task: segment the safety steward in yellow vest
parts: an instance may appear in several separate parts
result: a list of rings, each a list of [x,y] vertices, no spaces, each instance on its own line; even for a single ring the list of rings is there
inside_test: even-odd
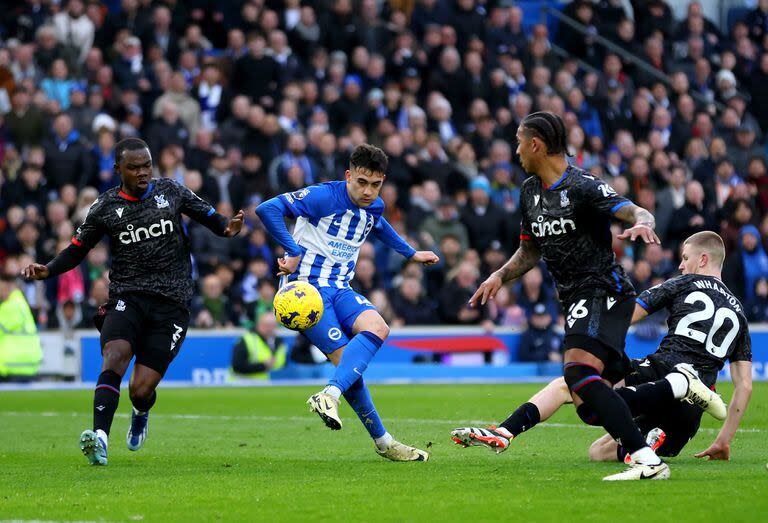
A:
[[[3,274],[0,278],[0,381],[29,381],[37,375],[42,358],[42,350],[33,315],[23,293],[17,288],[14,277]]]
[[[269,372],[284,367],[286,360],[286,346],[282,340],[276,336],[277,326],[276,320],[273,314],[265,311],[258,319],[255,326],[255,331],[248,331],[234,346],[232,357],[232,365],[230,371],[230,377],[234,379],[269,379]]]

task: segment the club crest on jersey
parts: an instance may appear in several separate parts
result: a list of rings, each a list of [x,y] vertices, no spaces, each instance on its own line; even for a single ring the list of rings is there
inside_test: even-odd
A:
[[[169,207],[169,203],[166,199],[164,194],[159,194],[161,195],[155,195],[154,198],[156,202],[157,206],[157,208],[165,208]]]
[[[564,208],[570,205],[570,201],[567,195],[567,190],[563,190],[560,194],[560,202],[561,208]]]
[[[290,194],[292,197],[297,200],[301,200],[306,197],[309,193],[309,188],[305,188],[303,189]]]

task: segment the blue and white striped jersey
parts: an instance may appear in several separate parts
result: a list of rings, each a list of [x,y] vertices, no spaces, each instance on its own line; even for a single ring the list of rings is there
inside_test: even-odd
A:
[[[381,217],[385,207],[381,198],[377,198],[370,206],[363,208],[357,206],[349,198],[345,181],[335,181],[308,187],[292,193],[286,193],[279,196],[291,215],[297,220],[292,236],[302,251],[302,257],[298,270],[288,277],[288,281],[303,280],[319,287],[347,288],[354,275],[354,271],[360,248],[372,230],[381,228],[386,221]]]

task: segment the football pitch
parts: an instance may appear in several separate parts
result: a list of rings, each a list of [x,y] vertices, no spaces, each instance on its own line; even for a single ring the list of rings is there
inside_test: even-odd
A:
[[[91,424],[92,391],[0,392],[0,520],[117,521],[511,521],[766,521],[768,512],[768,383],[755,383],[751,404],[732,448],[732,462],[702,462],[691,455],[707,447],[715,436],[717,423],[706,415],[700,432],[679,457],[671,459],[671,480],[606,484],[600,478],[623,468],[617,463],[589,463],[586,448],[603,431],[582,425],[569,405],[548,422],[519,437],[504,454],[496,455],[484,448],[460,449],[450,441],[449,432],[453,427],[499,420],[541,386],[536,384],[372,386],[373,397],[389,431],[401,441],[428,448],[432,455],[427,463],[391,463],[377,456],[365,431],[347,405],[342,405],[343,431],[331,433],[303,404],[316,387],[161,389],[151,416],[149,438],[140,453],[129,452],[124,445],[130,407],[125,386],[111,436],[108,467],[90,467],[78,448],[78,435]],[[733,392],[730,383],[719,387],[727,401]]]

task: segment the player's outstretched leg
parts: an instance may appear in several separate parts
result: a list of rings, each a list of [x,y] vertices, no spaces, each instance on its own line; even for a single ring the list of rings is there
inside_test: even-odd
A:
[[[614,439],[620,439],[632,458],[629,468],[623,472],[605,477],[604,480],[611,481],[649,479],[667,479],[669,475],[669,468],[646,443],[640,431],[634,422],[628,406],[614,390],[603,381],[600,375],[602,363],[598,358],[583,350],[573,348],[567,350],[565,355],[564,376],[575,401],[577,397],[584,403],[576,410],[586,423],[599,422]]]
[[[499,454],[507,449],[511,440],[523,432],[529,430],[539,423],[551,417],[563,404],[571,402],[570,392],[563,378],[557,378],[537,393],[527,402],[521,405],[503,422],[496,426],[492,426],[484,428],[474,427],[455,428],[451,433],[451,437],[454,442],[462,447],[477,446],[485,446]]]
[[[690,364],[682,363],[675,366],[675,370],[662,379],[652,382],[616,389],[618,394],[625,400],[634,416],[646,413],[651,413],[663,408],[665,404],[676,399],[681,400],[700,408],[719,420],[725,420],[727,413],[727,408],[720,395],[709,389],[700,379],[695,369]]]
[[[108,438],[113,420],[119,401],[121,380],[133,355],[130,344],[125,340],[113,340],[106,342],[103,346],[103,366],[94,392],[93,413],[93,430],[86,430],[81,434],[79,442],[80,449],[92,465],[107,465]]]
[[[148,434],[148,425],[149,411],[155,403],[157,397],[156,388],[162,377],[160,373],[141,364],[136,364],[130,384],[130,397],[133,406],[131,420],[126,438],[127,448],[132,451],[137,451],[141,449]]]
[[[379,455],[393,461],[427,461],[430,456],[427,452],[417,448],[406,445],[397,441],[386,430],[371,398],[370,391],[361,377],[351,385],[344,394],[345,398],[356,413],[371,437],[374,441],[376,450]]]

